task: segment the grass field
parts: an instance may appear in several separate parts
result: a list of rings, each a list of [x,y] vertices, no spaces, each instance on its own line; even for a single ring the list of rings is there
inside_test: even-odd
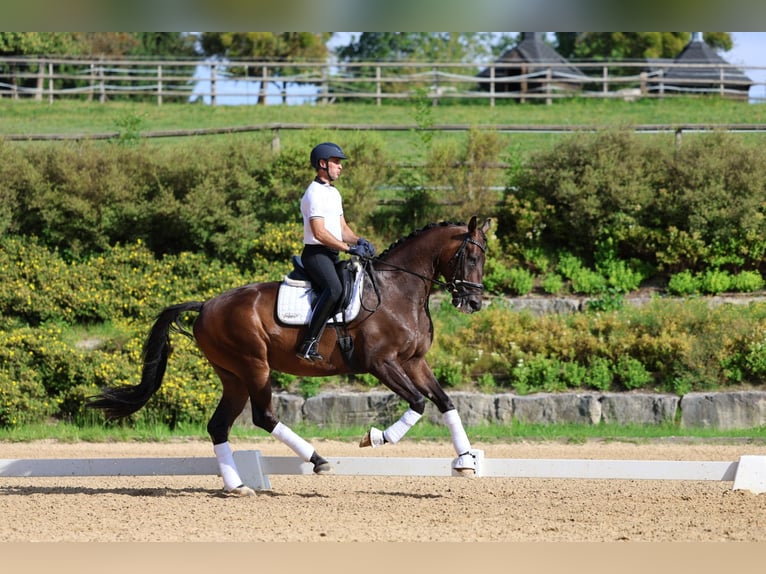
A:
[[[53,103],[0,99],[0,134],[79,133],[95,133],[113,131],[127,116],[141,119],[143,130],[191,129],[276,123],[413,125],[418,121],[416,115],[426,113],[433,124],[466,124],[479,126],[490,124],[557,125],[589,125],[597,127],[644,124],[715,123],[757,124],[766,122],[766,106],[716,98],[659,99],[626,102],[621,100],[579,99],[557,101],[550,105],[504,102],[493,107],[486,105],[463,105],[451,103],[428,107],[428,113],[416,103],[395,103],[378,106],[368,104],[237,106],[223,106],[213,107],[201,104],[163,104],[108,102],[104,104],[75,101],[57,101]]]
[[[578,443],[593,440],[635,442],[647,442],[672,439],[678,441],[708,441],[712,440],[738,442],[746,441],[755,444],[766,444],[766,427],[752,429],[728,430],[693,428],[682,428],[672,425],[655,425],[651,426],[602,424],[598,425],[564,424],[530,424],[515,422],[508,425],[490,424],[466,428],[471,438],[485,442],[504,442],[524,440],[563,441]],[[208,440],[208,435],[204,425],[185,425],[170,431],[166,425],[75,426],[62,421],[52,425],[30,425],[13,428],[0,428],[0,442],[23,442],[52,439],[64,442],[100,442],[123,441],[161,442],[188,439]],[[323,427],[308,425],[295,425],[293,429],[304,437],[355,442],[369,429],[363,426]],[[407,435],[408,440],[450,440],[449,430],[443,425],[436,425],[427,421],[420,421]],[[264,438],[268,435],[261,429],[234,426],[230,435],[234,438]]]
[[[70,100],[56,101],[52,104],[23,100],[0,100],[0,135],[77,134],[87,135],[131,131],[137,133],[160,131],[239,127],[285,123],[317,126],[311,130],[281,130],[281,145],[307,145],[307,141],[329,138],[343,141],[359,130],[339,132],[328,126],[342,124],[348,127],[370,124],[393,126],[431,126],[455,124],[477,127],[493,125],[588,126],[599,129],[620,128],[650,124],[766,124],[766,106],[711,97],[680,99],[649,99],[633,102],[618,100],[586,99],[561,100],[549,105],[502,102],[492,108],[489,104],[462,105],[451,101],[434,107],[418,102],[391,103],[380,106],[368,104],[237,106],[210,106],[202,104],[169,104],[110,102],[104,104]],[[533,134],[507,133],[509,152],[522,153],[548,147],[561,139],[562,135],[545,133]],[[393,150],[403,150],[402,156],[414,159],[420,137],[413,132],[377,132],[383,144]],[[255,135],[251,132],[203,137],[229,140],[234,144],[242,138],[260,137],[269,142],[273,136],[270,129]],[[464,137],[459,133],[441,132],[434,139]],[[178,138],[161,138],[153,141],[165,145],[177,142]],[[757,134],[742,134],[743,138],[757,142],[762,138]],[[657,137],[672,144],[673,134],[665,134]]]

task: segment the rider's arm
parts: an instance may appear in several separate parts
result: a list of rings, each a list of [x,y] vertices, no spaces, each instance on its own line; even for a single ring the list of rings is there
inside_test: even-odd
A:
[[[341,216],[341,225],[343,241],[347,243],[353,245],[358,243],[359,236],[351,230],[346,221],[344,216]]]
[[[325,246],[329,248],[344,252],[348,251],[349,246],[344,242],[339,240],[325,228],[325,221],[323,217],[312,217],[309,221],[311,227],[312,233],[317,240]],[[344,235],[344,240],[346,240],[346,233],[347,225],[345,225],[345,220],[342,220],[343,231]]]

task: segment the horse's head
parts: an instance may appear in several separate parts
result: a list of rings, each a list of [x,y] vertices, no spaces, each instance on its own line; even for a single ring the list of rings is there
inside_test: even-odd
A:
[[[445,277],[451,277],[448,281],[452,294],[452,304],[464,313],[472,313],[481,309],[482,305],[482,296],[484,287],[482,281],[487,243],[486,233],[490,225],[490,220],[486,219],[481,227],[478,226],[477,217],[473,216],[470,221],[467,232],[463,237],[459,246],[450,259],[449,264],[451,269]]]

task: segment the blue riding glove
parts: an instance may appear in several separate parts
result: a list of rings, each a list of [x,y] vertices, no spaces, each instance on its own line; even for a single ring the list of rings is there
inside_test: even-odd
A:
[[[374,247],[366,238],[360,237],[357,242],[357,245],[362,246],[366,252],[366,256],[371,258],[375,256],[376,252]]]
[[[351,255],[355,255],[363,258],[367,256],[367,251],[364,246],[356,244],[358,245],[353,245],[349,247],[348,252]]]

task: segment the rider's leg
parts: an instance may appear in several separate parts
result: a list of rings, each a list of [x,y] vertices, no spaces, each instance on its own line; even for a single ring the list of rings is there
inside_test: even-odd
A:
[[[342,285],[335,267],[337,259],[337,253],[320,246],[306,246],[303,251],[302,258],[306,270],[316,288],[321,289],[321,293],[313,309],[311,319],[303,340],[296,353],[298,357],[310,360],[323,360],[317,349],[318,343],[327,321],[335,310],[342,295]]]
[[[299,347],[296,355],[300,358],[311,360],[323,360],[323,358],[318,352],[318,342],[323,332],[327,322],[333,311],[337,305],[337,301],[333,299],[333,294],[329,289],[325,289],[319,297],[312,311],[311,319],[302,343]]]

